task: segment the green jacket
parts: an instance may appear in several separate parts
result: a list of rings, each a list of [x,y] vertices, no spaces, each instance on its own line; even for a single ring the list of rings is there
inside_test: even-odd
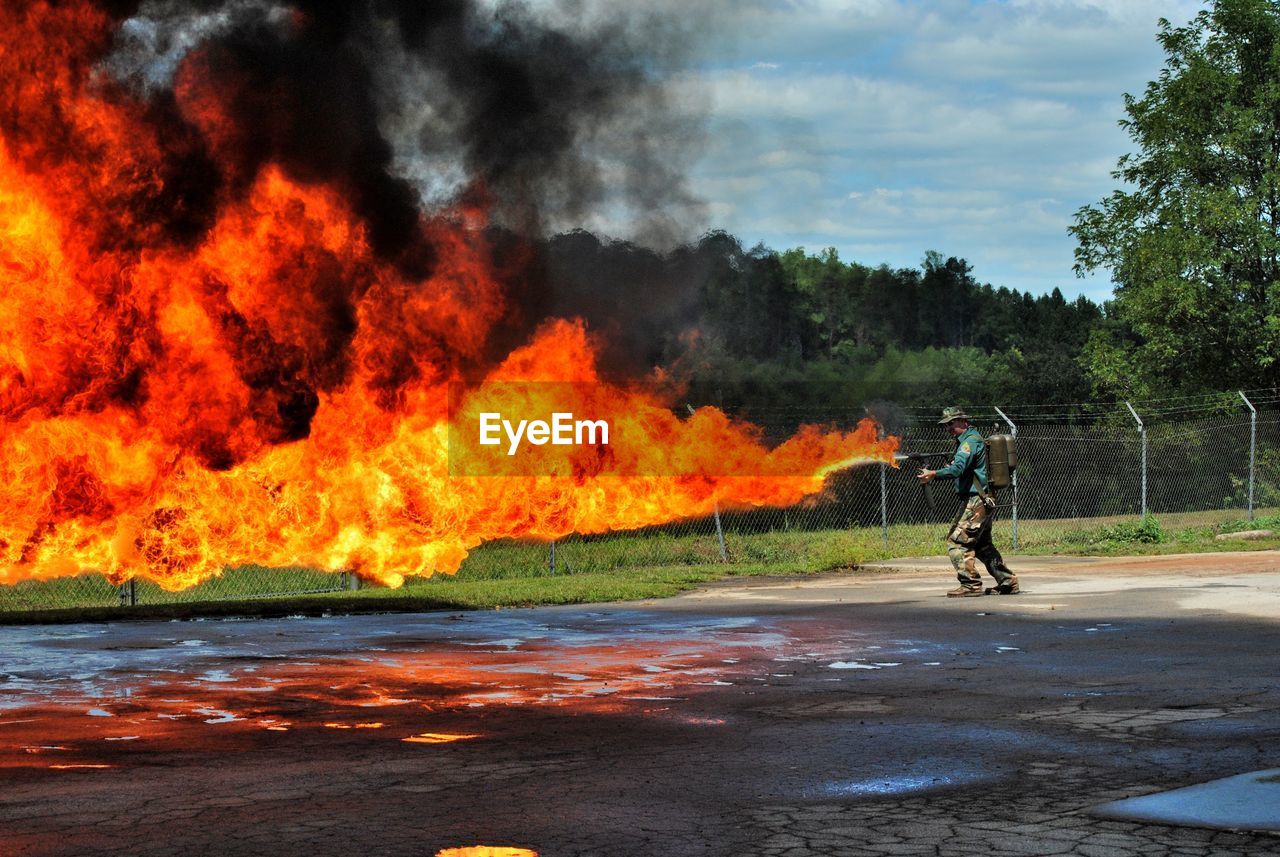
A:
[[[987,448],[981,434],[971,425],[956,439],[957,450],[951,462],[946,466],[936,471],[937,478],[954,478],[956,482],[956,493],[963,497],[983,492],[987,487],[989,480]]]

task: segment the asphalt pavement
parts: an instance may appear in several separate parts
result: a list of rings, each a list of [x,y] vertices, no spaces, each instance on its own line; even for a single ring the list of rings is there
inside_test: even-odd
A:
[[[995,854],[1176,855],[1280,854],[1275,833],[1137,821],[1097,811],[1101,805],[1280,766],[1280,553],[1259,552],[1119,560],[1015,559],[1023,594],[947,599],[953,581],[942,558],[903,560],[847,575],[727,582],[661,602],[482,612],[253,620],[160,621],[0,628],[0,856],[18,855],[281,855],[427,855],[468,846],[508,846],[550,857],[567,856]]]

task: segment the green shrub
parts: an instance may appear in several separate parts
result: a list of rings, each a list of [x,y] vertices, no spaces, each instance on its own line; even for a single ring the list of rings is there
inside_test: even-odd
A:
[[[1149,515],[1137,522],[1122,522],[1109,526],[1100,529],[1104,541],[1126,544],[1158,544],[1164,542],[1166,538],[1165,534],[1158,520],[1154,517]]]
[[[1280,529],[1280,515],[1261,515],[1251,521],[1246,519],[1235,519],[1223,522],[1217,527],[1217,532],[1228,533],[1262,529]]]
[[[1118,545],[1157,544],[1165,542],[1167,538],[1158,520],[1149,514],[1139,521],[1124,521],[1087,530],[1079,530],[1065,534],[1063,540],[1071,543],[1083,545]]]

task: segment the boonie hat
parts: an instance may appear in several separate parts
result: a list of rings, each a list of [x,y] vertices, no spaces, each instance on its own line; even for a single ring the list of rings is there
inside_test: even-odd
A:
[[[937,425],[945,425],[955,420],[962,419],[969,420],[970,418],[960,407],[947,407],[942,412],[942,416]]]

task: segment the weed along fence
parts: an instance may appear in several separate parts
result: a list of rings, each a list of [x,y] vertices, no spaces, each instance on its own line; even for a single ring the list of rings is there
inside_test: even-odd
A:
[[[995,536],[999,545],[1015,553],[1084,552],[1107,544],[1191,540],[1211,532],[1275,525],[1280,501],[1280,390],[1267,389],[1190,398],[1064,406],[971,405],[967,410],[984,436],[997,432],[1016,436],[1018,464],[1013,487],[1002,491]],[[571,536],[553,543],[495,542],[480,546],[465,560],[457,579],[476,581],[666,569],[724,563],[768,567],[780,572],[845,567],[864,561],[897,556],[942,553],[942,539],[957,507],[952,483],[939,481],[926,493],[915,480],[916,463],[905,460],[900,468],[877,464],[852,468],[829,476],[825,493],[790,508],[721,508],[711,516],[633,531]],[[354,575],[248,566],[228,569],[219,577],[186,591],[169,592],[141,579],[118,587],[97,574],[0,586],[0,612],[316,596],[357,588]],[[886,430],[901,437],[903,452],[949,452],[954,446],[943,427],[935,425],[939,408],[892,410],[878,415]],[[831,408],[742,414],[774,437],[784,437],[803,422],[852,427],[868,410]],[[452,582],[444,577],[411,579],[398,593],[421,596]]]

